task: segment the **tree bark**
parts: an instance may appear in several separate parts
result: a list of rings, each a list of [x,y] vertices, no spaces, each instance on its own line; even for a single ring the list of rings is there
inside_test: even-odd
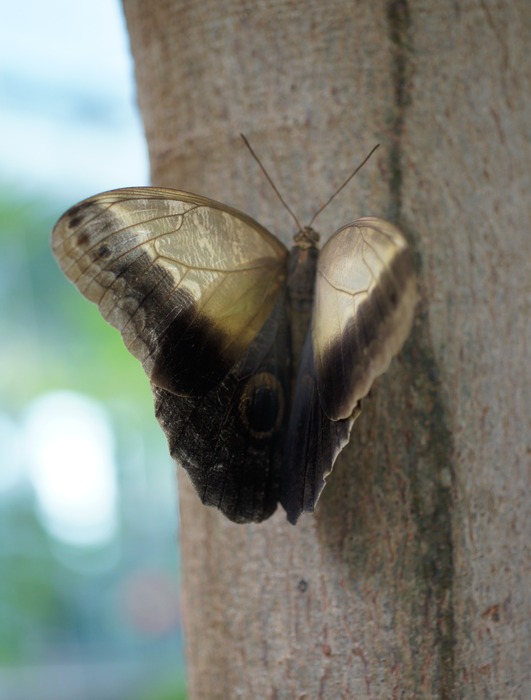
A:
[[[364,403],[349,446],[341,455],[315,512],[290,527],[281,509],[263,525],[235,526],[216,511],[202,506],[181,470],[179,476],[183,586],[190,694],[194,698],[529,698],[529,510],[527,506],[529,413],[526,305],[530,277],[529,132],[531,12],[527,0],[503,2],[375,0],[306,0],[200,2],[196,0],[124,0],[154,183],[196,192],[243,209],[289,244],[294,227],[238,137],[245,132],[289,204],[304,223],[377,141],[381,150],[316,222],[324,241],[342,225],[361,215],[384,216],[400,226],[416,252],[421,294],[414,331],[404,350]]]

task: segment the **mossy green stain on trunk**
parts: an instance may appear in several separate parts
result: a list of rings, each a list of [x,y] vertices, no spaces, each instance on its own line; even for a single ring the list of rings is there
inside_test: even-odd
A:
[[[412,495],[412,512],[418,529],[417,574],[423,595],[412,605],[422,605],[425,609],[426,624],[431,626],[440,663],[439,696],[442,700],[454,698],[456,678],[454,649],[455,643],[455,629],[453,591],[454,573],[453,533],[452,528],[454,472],[453,465],[453,443],[447,408],[444,404],[442,384],[432,350],[426,339],[430,336],[423,331],[429,327],[427,323],[418,325],[418,331],[403,351],[406,360],[415,370],[411,393],[421,395],[420,399],[412,402],[411,423],[419,434],[412,447],[410,479]],[[423,619],[420,613],[412,619]],[[418,644],[418,638],[411,641]]]

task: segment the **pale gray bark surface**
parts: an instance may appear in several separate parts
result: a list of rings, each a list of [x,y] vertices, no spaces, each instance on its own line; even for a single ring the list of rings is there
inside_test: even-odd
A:
[[[280,510],[263,525],[237,526],[200,504],[182,471],[179,475],[187,657],[192,698],[529,698],[529,509],[527,504],[529,413],[528,307],[530,268],[530,6],[528,2],[364,2],[293,2],[124,0],[155,184],[198,192],[246,211],[288,243],[294,228],[238,137],[246,133],[286,198],[304,222],[377,141],[383,148],[316,223],[324,239],[341,225],[361,215],[383,216],[400,225],[416,251],[422,296],[413,333],[401,355],[375,387],[355,425],[350,446],[340,457],[314,516],[304,516],[294,529]]]

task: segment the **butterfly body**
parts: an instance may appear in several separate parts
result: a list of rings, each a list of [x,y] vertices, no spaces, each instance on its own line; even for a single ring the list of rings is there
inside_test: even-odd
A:
[[[291,338],[292,356],[294,360],[294,364],[298,365],[308,330],[310,326],[313,306],[316,271],[319,252],[318,245],[319,235],[311,229],[303,239],[296,237],[288,257],[287,270],[287,284],[288,300],[291,316]],[[296,373],[292,379],[296,380]]]
[[[303,512],[313,510],[339,452],[347,442],[362,399],[376,377],[385,370],[409,333],[416,299],[415,278],[405,239],[395,227],[379,219],[361,219],[339,230],[318,252],[318,235],[310,228],[299,230],[291,251],[249,216],[196,194],[153,188],[115,190],[93,197],[68,211],[55,226],[52,243],[61,268],[87,298],[97,303],[104,317],[120,331],[127,347],[142,363],[153,388],[156,415],[167,437],[172,456],[186,469],[203,503],[215,506],[234,522],[259,522],[270,516],[281,502],[293,524]]]

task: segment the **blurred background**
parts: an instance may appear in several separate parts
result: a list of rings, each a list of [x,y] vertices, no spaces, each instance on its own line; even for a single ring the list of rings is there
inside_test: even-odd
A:
[[[178,523],[175,475],[164,438],[155,421],[148,382],[138,362],[127,353],[118,334],[61,274],[50,252],[50,229],[65,209],[86,197],[109,188],[149,183],[147,153],[134,93],[133,67],[120,1],[29,0],[4,4],[0,29],[0,700],[178,700],[185,697],[184,672],[179,600]]]

